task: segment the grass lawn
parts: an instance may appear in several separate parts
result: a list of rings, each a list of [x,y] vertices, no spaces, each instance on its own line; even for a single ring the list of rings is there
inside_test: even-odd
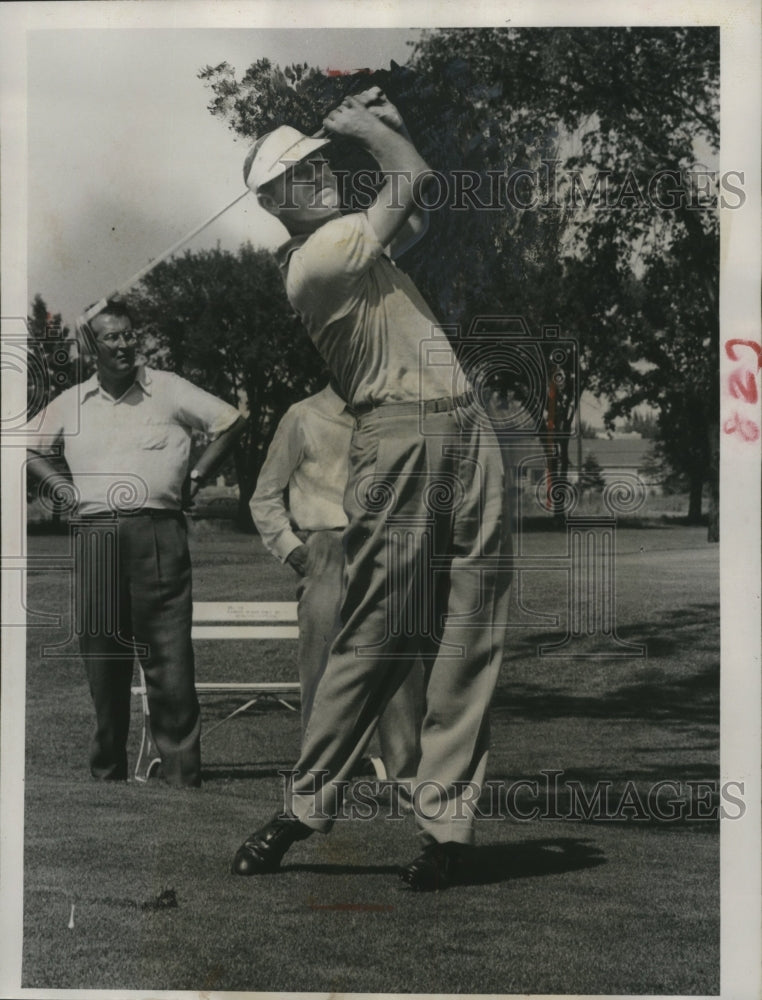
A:
[[[29,612],[61,613],[62,627],[28,629],[27,698],[25,909],[23,985],[30,988],[253,991],[710,994],[719,992],[719,835],[714,820],[634,818],[632,809],[616,821],[505,817],[481,820],[473,881],[440,894],[415,895],[400,888],[395,870],[417,852],[412,819],[339,822],[330,837],[315,836],[293,848],[281,873],[246,880],[229,875],[230,858],[245,835],[280,806],[280,769],[295,762],[299,738],[299,715],[265,705],[228,723],[204,743],[204,787],[175,793],[158,783],[102,786],[90,780],[86,764],[92,709],[75,643],[68,642],[69,598],[64,574],[39,570],[28,575]],[[610,781],[615,801],[629,781],[644,801],[655,782],[671,779],[686,797],[687,781],[717,780],[719,755],[719,596],[717,547],[706,545],[704,528],[621,529],[617,534],[616,611],[619,638],[647,646],[647,657],[617,658],[593,642],[550,658],[537,651],[564,638],[567,618],[566,573],[541,568],[525,575],[515,610],[524,627],[509,630],[504,665],[493,709],[493,744],[488,777],[496,781],[543,780],[541,771],[564,771],[547,811],[569,812],[568,780],[590,792],[597,781]],[[292,600],[294,579],[252,540],[209,521],[192,525],[196,600]],[[198,678],[295,679],[293,643],[198,643]],[[556,556],[565,552],[565,536],[545,531],[523,536],[523,555]],[[64,553],[67,537],[32,536],[29,554]],[[230,703],[225,697],[204,700],[204,718],[217,717]],[[59,642],[64,655],[41,657],[41,646]],[[159,894],[172,889],[177,906],[158,907]],[[139,709],[135,704],[131,757],[137,752]],[[567,655],[579,651],[605,653],[593,659]]]

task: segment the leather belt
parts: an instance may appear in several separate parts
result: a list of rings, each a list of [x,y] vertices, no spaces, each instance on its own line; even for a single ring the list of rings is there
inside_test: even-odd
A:
[[[362,417],[372,412],[382,415],[416,415],[421,414],[447,412],[470,405],[474,399],[473,392],[468,392],[457,397],[441,397],[436,399],[417,402],[394,402],[373,404],[369,403],[346,407],[347,411],[354,417]]]
[[[101,511],[77,515],[77,521],[113,521],[124,518],[150,517],[156,519],[170,518],[179,519],[184,519],[183,512],[179,510],[155,508],[140,508],[136,509],[121,509],[109,511]]]

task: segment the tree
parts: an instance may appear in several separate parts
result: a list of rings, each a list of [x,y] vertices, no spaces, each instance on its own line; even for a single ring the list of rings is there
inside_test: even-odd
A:
[[[238,79],[226,63],[200,72],[215,96],[209,108],[239,134],[251,137],[286,121],[310,133],[346,92],[378,83],[401,108],[417,146],[445,181],[447,207],[433,212],[431,237],[412,250],[403,263],[443,320],[464,330],[483,316],[520,316],[535,335],[552,324],[580,344],[580,380],[572,382],[573,368],[550,372],[544,388],[543,425],[553,475],[562,479],[568,466],[568,435],[575,418],[576,401],[585,387],[612,400],[608,423],[647,402],[658,410],[660,432],[693,482],[709,480],[715,499],[718,491],[718,223],[714,193],[703,194],[694,169],[704,155],[713,160],[718,150],[719,34],[715,28],[599,28],[591,29],[446,29],[425,33],[407,65],[356,78],[330,78],[306,66],[281,69],[262,59]],[[463,192],[467,174],[477,194]]]
[[[602,468],[596,456],[591,452],[585,459],[582,468],[580,478],[580,488],[582,491],[589,490],[603,490],[605,483],[602,472]]]
[[[78,352],[71,350],[74,342],[69,339],[69,328],[63,325],[60,313],[51,314],[41,294],[37,293],[33,299],[31,313],[27,318],[27,393],[28,417],[33,416],[59,394],[80,380],[80,366],[78,362]]]
[[[635,433],[640,435],[644,439],[654,440],[658,434],[658,422],[655,416],[651,413],[642,413],[634,410],[624,424],[624,429],[625,433]]]
[[[655,441],[654,445],[649,451],[643,460],[643,464],[638,471],[649,485],[659,486],[664,494],[669,496],[682,495],[690,490],[690,482],[686,474],[672,466],[665,453],[664,447],[660,441]]]
[[[280,68],[263,59],[252,65],[238,81],[228,63],[206,68],[199,74],[215,95],[209,106],[210,112],[225,119],[237,134],[252,138],[287,122],[310,134],[318,129],[326,113],[346,95],[378,84],[400,108],[414,140],[457,201],[431,213],[430,236],[407,253],[401,262],[442,321],[465,368],[487,388],[496,386],[519,393],[541,393],[532,407],[547,448],[549,468],[562,475],[568,467],[568,437],[573,427],[578,395],[575,358],[569,354],[564,365],[549,359],[555,348],[543,341],[540,304],[553,296],[558,279],[547,258],[557,261],[561,213],[543,218],[508,205],[502,211],[462,212],[472,196],[460,191],[473,177],[489,183],[487,170],[500,161],[509,144],[515,166],[540,165],[541,156],[554,150],[555,135],[541,122],[530,146],[526,136],[499,141],[472,134],[473,108],[465,101],[452,102],[472,77],[469,66],[453,65],[438,82],[392,62],[390,70],[336,77],[302,65]],[[517,373],[508,376],[493,364],[494,336],[501,330],[513,337],[518,327],[523,341],[532,341],[531,353],[541,352],[544,374],[541,385],[516,382]],[[335,138],[327,153],[345,181],[344,200],[351,204],[355,172],[375,170],[375,162],[354,144]],[[463,257],[451,248],[469,247],[470,266],[463,267]]]
[[[614,400],[608,422],[647,401],[659,409],[659,433],[672,461],[691,479],[689,519],[700,518],[701,485],[708,480],[713,501],[710,517],[710,539],[717,536],[719,409],[718,364],[718,221],[715,196],[700,193],[709,178],[700,172],[702,156],[716,157],[719,143],[719,36],[716,29],[671,28],[667,29],[551,29],[437,32],[423,39],[413,65],[435,75],[455,60],[466,61],[483,77],[488,114],[500,115],[499,101],[514,105],[513,128],[531,128],[538,116],[561,134],[579,136],[579,154],[564,157],[571,207],[584,209],[568,217],[568,249],[563,255],[565,293],[560,300],[569,306],[582,343],[587,387]],[[601,178],[605,193],[586,208],[587,196]]]
[[[83,369],[78,352],[72,351],[73,341],[69,339],[69,329],[62,322],[60,313],[51,314],[42,295],[38,292],[33,299],[31,313],[27,318],[27,415],[31,419],[61,392],[80,381]],[[54,527],[60,523],[65,504],[52,498],[50,502]],[[50,461],[62,475],[69,476],[69,471],[63,456],[52,456]],[[29,497],[36,495],[39,485],[32,488],[31,483],[27,485]]]
[[[277,265],[269,253],[244,244],[237,253],[219,250],[191,252],[157,266],[130,296],[129,303],[144,337],[144,353],[153,365],[177,372],[240,409],[249,416],[249,427],[233,453],[239,489],[238,523],[242,528],[252,530],[248,503],[275,427],[287,408],[312,390],[324,367],[287,300]]]

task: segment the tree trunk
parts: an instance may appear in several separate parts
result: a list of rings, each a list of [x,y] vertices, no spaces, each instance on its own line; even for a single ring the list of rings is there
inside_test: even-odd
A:
[[[709,427],[709,452],[710,456],[709,475],[709,486],[710,496],[708,518],[708,528],[707,541],[711,543],[717,543],[720,539],[719,508],[720,498],[719,455],[719,424],[710,422]]]
[[[247,461],[249,449],[239,442],[234,451],[234,459],[239,495],[235,522],[240,531],[254,534],[255,529],[249,505],[249,501],[254,489],[255,482],[251,469],[251,462]],[[251,435],[251,430],[247,433]]]
[[[701,523],[702,509],[702,499],[703,477],[699,475],[692,475],[690,479],[689,496],[689,506],[687,520],[689,524],[697,524]]]
[[[718,543],[720,539],[719,505],[716,501],[714,493],[710,494],[710,505],[708,515],[708,520],[707,541],[710,543]]]
[[[553,484],[559,484],[554,492],[554,498],[553,509],[554,517],[560,526],[565,526],[566,519],[570,512],[569,506],[566,500],[566,492],[565,487],[568,482],[569,456],[568,438],[562,437],[556,447],[556,454],[553,461]]]
[[[255,534],[255,529],[248,501],[243,494],[239,490],[238,505],[235,522],[240,531],[251,534]]]

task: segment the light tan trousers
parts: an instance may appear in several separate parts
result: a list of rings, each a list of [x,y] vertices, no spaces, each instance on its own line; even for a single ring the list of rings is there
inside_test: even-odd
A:
[[[300,533],[308,550],[306,570],[297,590],[299,635],[298,662],[301,696],[303,732],[307,727],[317,687],[325,668],[331,643],[340,628],[340,614],[343,592],[344,556],[341,531],[323,530]],[[376,732],[380,757],[391,780],[412,780],[416,776],[420,753],[420,731],[423,712],[424,681],[422,664],[416,663],[389,702],[379,720]]]
[[[472,843],[474,812],[469,806],[484,781],[489,747],[489,709],[502,659],[510,575],[505,554],[503,467],[495,434],[476,407],[424,414],[416,405],[380,406],[357,419],[350,455],[350,473],[344,504],[350,521],[345,535],[346,575],[341,629],[332,645],[326,668],[319,682],[299,759],[286,798],[292,813],[311,828],[327,833],[339,808],[341,788],[361,756],[384,709],[419,655],[427,673],[425,713],[421,733],[421,756],[415,783],[413,805],[419,831],[426,841]]]

